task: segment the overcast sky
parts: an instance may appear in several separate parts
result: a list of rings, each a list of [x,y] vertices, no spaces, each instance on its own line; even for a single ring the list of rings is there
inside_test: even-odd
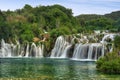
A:
[[[76,15],[74,16],[81,14],[101,14],[112,13],[110,12],[120,10],[120,0],[0,0],[0,9],[2,10],[6,10],[10,9],[8,10],[13,10],[21,8],[26,4],[29,4],[34,7],[36,6],[43,5],[48,5],[59,4],[66,7],[67,8],[68,8],[72,9],[73,13],[73,15]]]

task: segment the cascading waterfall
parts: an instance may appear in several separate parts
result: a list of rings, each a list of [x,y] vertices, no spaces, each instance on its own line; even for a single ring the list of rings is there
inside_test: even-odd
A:
[[[80,59],[81,55],[80,52],[81,54],[83,50],[82,50],[84,46],[85,45],[80,44],[76,44],[75,47],[74,51],[73,56],[72,58],[76,59]]]
[[[0,53],[0,58],[11,57],[43,57],[43,53],[44,47],[42,44],[39,44],[37,47],[35,43],[32,43],[30,47],[30,44],[24,45],[20,45],[20,44],[18,41],[16,45],[12,44],[14,43],[10,44],[6,43],[5,42],[2,38],[1,42]]]
[[[115,34],[108,34],[106,35],[102,38],[102,39],[101,43],[105,43],[105,40],[108,38],[110,38],[113,42]]]
[[[5,57],[6,56],[11,57],[11,45],[10,44],[6,44],[4,40],[2,38],[1,44],[0,57]]]
[[[115,36],[116,35],[118,34],[107,34],[101,39],[103,40],[99,43],[105,44],[103,45],[112,44],[108,46],[108,50],[109,48],[108,52],[112,52],[113,50],[113,44],[112,43],[108,43],[107,44],[106,39],[110,38],[108,39],[112,39],[110,40],[113,41]],[[104,45],[104,47],[105,47],[105,46]]]
[[[70,52],[71,47],[73,50],[71,59],[72,57],[72,59],[76,60],[80,59],[81,60],[96,60],[100,57],[105,55],[105,45],[102,43],[84,43],[86,44],[79,43],[75,44],[73,38],[71,42],[73,43],[69,43],[68,40],[67,42],[63,36],[59,36],[56,40],[55,45],[51,53],[51,56],[49,57],[54,58],[69,58],[71,57],[68,57],[68,56]],[[102,37],[105,38],[101,40],[103,40],[106,38]]]
[[[70,45],[64,38],[63,36],[59,36],[56,41],[55,44],[54,48],[53,49],[50,57],[52,58],[56,57],[57,58],[66,58],[66,54],[68,49],[69,48],[71,47],[65,48]]]
[[[90,44],[76,44],[73,55],[73,57],[71,58],[76,59],[84,59],[93,60],[97,60],[97,58],[105,54],[103,52],[102,54],[103,47],[102,49],[103,45],[99,43],[92,43]]]
[[[30,55],[28,56],[34,57],[32,56],[37,57],[43,57],[43,51],[42,53],[43,47],[43,45],[39,46],[36,46],[35,42],[34,44],[33,42],[31,46]]]
[[[40,46],[38,46],[37,49],[38,49],[37,52],[37,56],[35,57],[43,57],[43,50],[44,46],[42,45]]]
[[[27,44],[26,53],[25,57],[28,57],[29,55],[29,44]]]
[[[113,48],[111,47],[114,45],[106,41],[107,38],[109,38],[113,41],[115,34],[108,34],[106,35],[102,38],[102,39],[100,43],[89,43],[89,39],[87,37],[83,38],[82,36],[78,38],[75,36],[71,37],[73,36],[69,36],[63,37],[65,36],[59,36],[56,40],[54,48],[53,48],[51,53],[50,58],[71,58],[75,60],[79,60],[77,59],[84,60],[96,60],[100,57],[105,55],[106,52],[111,52]],[[17,41],[16,40],[16,44],[10,43],[12,44],[6,43],[2,38],[1,42],[0,51],[0,58],[9,57],[43,57],[44,45],[42,44],[40,44],[36,45],[35,43],[29,44],[31,43],[21,44]],[[111,46],[105,46],[109,44]],[[85,41],[86,40],[88,41]]]
[[[67,45],[67,46],[64,51],[60,57],[61,58],[67,58],[68,57],[67,54],[69,52],[72,45],[71,44]]]

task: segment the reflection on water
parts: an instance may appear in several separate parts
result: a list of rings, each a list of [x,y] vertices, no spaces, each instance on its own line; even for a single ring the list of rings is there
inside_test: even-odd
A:
[[[38,59],[40,58],[1,58],[0,61],[0,78],[3,79],[11,79],[15,80],[18,79],[23,80],[21,79],[28,80],[59,80],[118,80],[120,79],[120,75],[104,75],[97,72],[95,66],[95,62],[87,61],[75,61],[67,59],[56,59],[44,58]]]

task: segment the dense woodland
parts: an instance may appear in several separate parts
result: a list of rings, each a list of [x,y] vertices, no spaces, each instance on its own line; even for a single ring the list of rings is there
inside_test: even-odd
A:
[[[74,17],[71,9],[68,9],[60,5],[45,6],[41,6],[33,7],[27,4],[21,9],[18,9],[14,11],[6,10],[8,11],[0,11],[0,40],[3,39],[4,39],[9,42],[10,41],[19,40],[22,44],[25,40],[26,41],[32,42],[34,37],[36,37],[42,39],[42,35],[46,32],[48,32],[49,33],[51,38],[55,38],[60,35],[69,34],[81,33],[85,33],[87,32],[92,33],[94,29],[95,30],[109,30],[113,32],[117,32],[120,31],[120,11],[109,13],[111,14],[100,15],[92,14],[75,16]]]

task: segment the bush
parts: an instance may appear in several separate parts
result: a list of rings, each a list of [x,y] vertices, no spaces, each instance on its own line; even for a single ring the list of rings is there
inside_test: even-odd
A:
[[[120,50],[120,36],[115,36],[114,41],[114,47],[119,50]]]
[[[113,53],[109,53],[103,57],[102,57],[96,62],[97,66],[96,65],[97,70],[103,72],[103,73],[112,74],[120,74],[120,55],[117,54],[117,52],[111,52]]]

